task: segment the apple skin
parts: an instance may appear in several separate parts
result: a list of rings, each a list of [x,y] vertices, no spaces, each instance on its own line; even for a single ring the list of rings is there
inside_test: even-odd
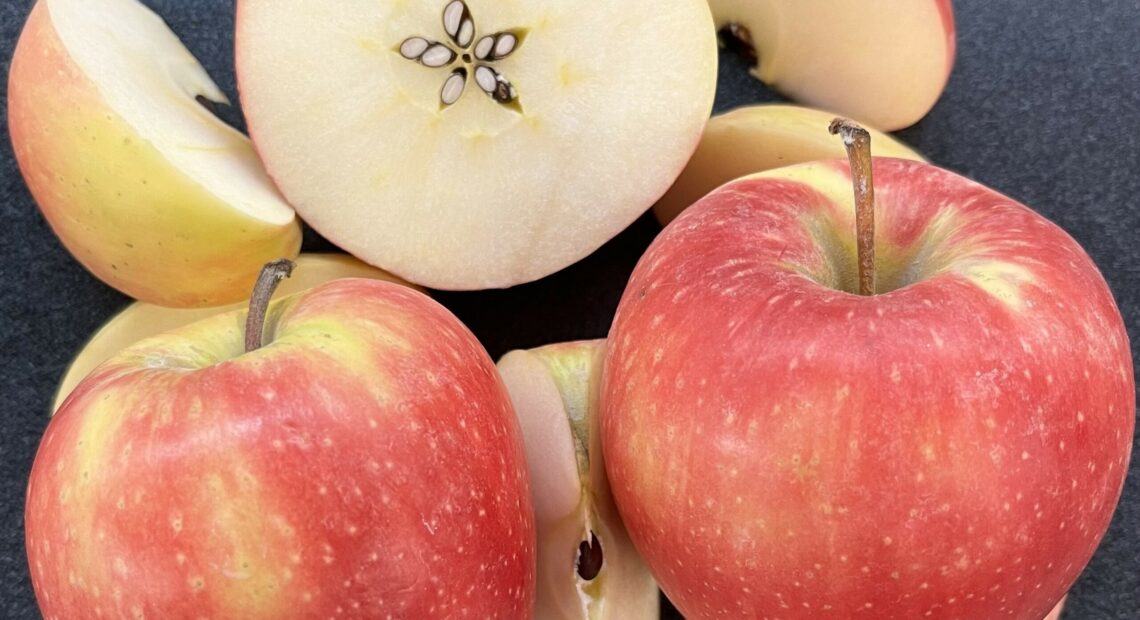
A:
[[[71,254],[101,281],[136,299],[170,307],[201,307],[233,303],[247,297],[262,265],[276,258],[297,256],[302,235],[297,218],[280,225],[256,219],[224,202],[184,174],[110,106],[95,83],[74,62],[54,28],[46,2],[35,4],[17,44],[8,82],[9,130],[18,163],[30,190],[50,226]],[[241,152],[250,169],[261,169],[249,141],[234,132],[233,150]]]
[[[838,617],[912,618],[933,617],[1042,619],[1085,567],[1110,522],[1128,468],[1135,416],[1133,369],[1127,335],[1108,287],[1088,255],[1063,230],[1011,199],[954,174],[922,163],[878,158],[874,162],[880,295],[859,297],[854,291],[853,203],[850,175],[846,161],[817,162],[775,170],[728,184],[702,199],[664,230],[635,269],[611,329],[601,397],[603,446],[613,494],[632,539],[667,596],[687,618]]]
[[[598,421],[598,398],[605,347],[603,339],[552,344],[532,350],[508,352],[497,365],[508,389],[523,432],[534,499],[538,539],[536,620],[656,620],[660,619],[658,587],[628,537],[610,493],[604,465]],[[580,544],[595,537],[602,552],[602,563],[597,575],[585,580],[577,569],[581,560]]]
[[[103,364],[77,388],[49,424],[34,463],[27,495],[26,544],[37,599],[46,618],[240,618],[244,619],[430,617],[527,618],[534,604],[535,530],[521,434],[507,394],[492,362],[472,334],[441,306],[407,287],[373,280],[345,278],[273,304],[266,327],[272,343],[251,353],[241,354],[243,312],[227,313],[142,342]]]
[[[889,0],[708,0],[718,29],[734,24],[747,28],[758,61],[752,75],[796,102],[835,111],[852,118],[866,120],[883,131],[893,131],[915,124],[933,107],[944,90],[953,67],[956,51],[956,29],[951,0],[915,0],[904,2]]]
[[[680,212],[717,187],[736,178],[780,167],[824,159],[841,158],[846,154],[843,144],[828,132],[829,123],[838,115],[830,112],[801,106],[781,104],[764,104],[741,107],[712,117],[706,125],[698,147],[675,182],[653,207],[654,215],[663,226],[672,221]],[[859,123],[870,132],[877,155],[925,161],[921,154],[889,135],[870,128],[867,124]]]
[[[170,308],[142,302],[135,302],[113,317],[94,334],[72,361],[62,379],[51,406],[54,413],[79,382],[101,363],[127,347],[145,338],[225,312],[245,308],[249,302],[220,307],[200,308]],[[279,297],[291,295],[335,279],[352,277],[382,279],[422,290],[394,276],[345,254],[308,253],[297,256],[296,267],[290,277],[282,281],[276,292]]]

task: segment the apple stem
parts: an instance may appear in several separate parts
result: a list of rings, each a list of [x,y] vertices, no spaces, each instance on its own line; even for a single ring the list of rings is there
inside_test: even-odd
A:
[[[866,296],[875,295],[874,194],[870,140],[870,134],[863,128],[849,119],[837,118],[830,123],[829,133],[841,135],[847,152],[853,181],[856,210],[856,232],[858,267],[859,294]]]
[[[245,352],[251,352],[263,347],[263,330],[269,304],[275,291],[282,280],[290,276],[296,264],[288,259],[281,258],[268,263],[262,268],[252,293],[245,328]]]

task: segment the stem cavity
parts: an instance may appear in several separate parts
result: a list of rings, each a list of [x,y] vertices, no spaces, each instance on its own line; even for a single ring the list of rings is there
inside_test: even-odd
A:
[[[281,281],[290,276],[296,264],[288,259],[279,259],[268,263],[262,268],[252,293],[245,328],[245,352],[252,352],[262,347],[264,325],[268,307],[274,293]]]
[[[870,140],[870,134],[863,128],[849,119],[837,118],[830,123],[829,132],[841,136],[847,151],[853,182],[856,211],[856,231],[858,266],[859,295],[867,296],[875,295],[876,285],[874,234],[874,194]]]

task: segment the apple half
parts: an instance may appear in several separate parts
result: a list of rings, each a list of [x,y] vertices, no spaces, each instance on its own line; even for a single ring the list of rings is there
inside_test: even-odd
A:
[[[127,347],[146,338],[228,311],[245,308],[249,303],[241,302],[227,306],[204,308],[170,308],[143,302],[135,302],[105,323],[90,339],[68,367],[56,393],[51,409],[56,411],[79,382],[100,364]],[[415,287],[383,271],[365,264],[347,254],[301,254],[295,261],[296,265],[291,277],[282,281],[277,290],[279,296],[283,297],[295,294],[332,280],[343,278],[366,278],[384,280]]]
[[[882,130],[891,131],[914,124],[931,109],[945,88],[955,58],[956,36],[951,0],[708,0],[718,29],[724,32],[725,43],[738,48],[757,63],[752,73],[765,83],[798,102],[835,111],[851,118],[863,119]]]
[[[245,299],[264,262],[298,253],[301,239],[300,223],[264,171],[248,139],[213,115],[196,98],[225,103],[225,96],[161,19],[136,0],[40,0],[33,8],[17,45],[9,76],[8,95],[10,135],[22,173],[43,214],[66,248],[95,276],[131,297],[164,306],[191,307],[219,305]]]
[[[439,289],[465,290],[506,287],[544,277],[588,255],[645,212],[677,176],[694,149],[711,110],[715,87],[717,55],[712,16],[704,0],[572,3],[544,1],[436,0],[409,2],[398,0],[239,0],[236,26],[238,81],[253,140],[271,175],[307,223],[348,252],[416,283]]]
[[[661,225],[666,225],[686,208],[717,187],[739,177],[772,169],[811,161],[845,157],[844,145],[828,132],[828,126],[836,114],[807,107],[782,104],[764,104],[743,107],[712,117],[707,124],[696,151],[674,184],[654,206],[654,213]],[[880,156],[926,161],[919,153],[886,133],[869,129],[876,154]]]
[[[598,432],[598,390],[604,350],[603,339],[552,345],[528,351],[512,351],[497,364],[521,424],[534,499],[538,540],[538,589],[535,619],[540,620],[656,620],[659,616],[658,587],[628,538],[609,491]]]

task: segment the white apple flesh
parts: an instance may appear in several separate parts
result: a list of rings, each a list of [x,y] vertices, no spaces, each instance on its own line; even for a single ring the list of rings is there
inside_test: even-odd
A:
[[[572,3],[529,0],[496,3],[490,0],[407,2],[392,0],[240,0],[237,19],[237,69],[243,103],[256,147],[279,186],[309,224],[351,254],[421,285],[445,289],[501,288],[544,277],[588,255],[646,211],[679,173],[695,147],[710,112],[715,88],[716,46],[711,14],[704,0]]]
[[[34,6],[16,49],[9,78],[9,124],[13,147],[25,179],[42,212],[67,249],[94,275],[130,296],[163,306],[200,307],[236,302],[246,297],[262,265],[271,259],[296,256],[301,239],[299,222],[265,173],[248,139],[198,104],[197,97],[224,103],[227,99],[162,20],[136,0],[42,0]]]
[[[656,620],[659,616],[658,587],[631,543],[610,496],[597,428],[597,399],[605,341],[598,340],[552,345],[528,351],[512,351],[497,364],[522,428],[535,507],[538,553],[536,620]]]

